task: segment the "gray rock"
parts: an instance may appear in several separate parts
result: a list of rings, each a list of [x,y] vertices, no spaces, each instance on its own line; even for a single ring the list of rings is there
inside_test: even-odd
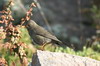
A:
[[[35,54],[33,54],[32,62],[32,66],[100,66],[100,61],[99,61],[92,59],[91,59],[87,57],[82,57],[69,54],[65,53],[52,52],[46,51],[37,50],[37,53]]]

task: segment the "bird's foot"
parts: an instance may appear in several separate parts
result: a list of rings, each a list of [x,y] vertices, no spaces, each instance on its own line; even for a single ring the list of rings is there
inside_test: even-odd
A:
[[[44,51],[45,50],[45,46],[48,44],[43,44],[40,48],[40,50]]]

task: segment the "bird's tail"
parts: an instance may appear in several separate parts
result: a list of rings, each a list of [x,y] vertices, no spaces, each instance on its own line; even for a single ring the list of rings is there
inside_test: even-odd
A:
[[[56,41],[58,42],[53,42],[60,47],[66,48],[68,46],[63,43],[64,42],[58,41],[60,42]]]

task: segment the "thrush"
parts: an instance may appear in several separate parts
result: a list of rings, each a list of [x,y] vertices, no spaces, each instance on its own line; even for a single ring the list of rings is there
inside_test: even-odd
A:
[[[30,37],[31,37],[34,44],[42,45],[49,44],[49,43],[52,44],[56,44],[62,46],[62,42],[58,39],[57,38],[57,37],[49,32],[41,26],[38,25],[35,21],[31,20],[29,22],[28,20],[26,27],[29,33]]]

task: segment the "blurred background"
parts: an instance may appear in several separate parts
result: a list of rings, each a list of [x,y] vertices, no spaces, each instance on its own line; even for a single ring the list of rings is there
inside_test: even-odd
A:
[[[12,15],[14,18],[15,19],[13,23],[16,25],[19,25],[21,21],[21,18],[25,17],[26,12],[30,9],[29,5],[30,6],[32,2],[35,2],[37,6],[33,8],[33,15],[31,19],[32,19],[36,22],[41,26],[43,27],[53,34],[67,46],[69,46],[65,48],[57,46],[59,47],[57,47],[50,45],[46,46],[45,49],[53,52],[62,52],[75,55],[86,57],[89,57],[93,59],[100,60],[100,0],[0,0],[0,12],[3,10],[4,10],[5,6],[10,2],[8,1],[13,1],[13,4],[15,4],[11,7]],[[27,57],[28,61],[31,62],[32,56],[36,49],[36,48],[40,48],[39,46],[35,45],[33,46],[29,35],[27,30],[25,28],[21,27],[19,29],[21,32],[21,37],[19,41],[20,41],[26,44],[28,48],[24,49]],[[7,62],[8,66],[13,66],[14,62],[16,66],[21,66],[20,63],[19,59],[16,55],[15,53],[11,54],[11,50],[6,49],[6,48],[2,46],[7,44],[6,43],[5,38],[4,40],[0,40],[0,58],[5,58],[5,59]],[[0,13],[0,18],[3,14],[1,13]],[[1,22],[0,25],[1,26],[2,26]],[[2,36],[1,32],[0,35],[1,36]],[[0,31],[2,31],[1,28]],[[1,17],[0,19],[1,21]]]
[[[33,14],[32,19],[36,21],[37,23],[45,28],[49,31],[56,35],[62,42],[68,46],[75,49],[76,50],[82,50],[83,46],[85,46],[90,47],[93,43],[95,40],[97,44],[100,44],[99,41],[100,43],[100,0],[13,0],[14,4],[13,8],[12,6],[13,14],[13,15],[15,19],[15,24],[19,24],[20,23],[20,19],[24,16],[25,16],[26,11],[29,9],[29,5],[33,2],[35,2],[37,5],[37,7],[33,9]],[[10,0],[0,0],[0,11],[1,11]]]

